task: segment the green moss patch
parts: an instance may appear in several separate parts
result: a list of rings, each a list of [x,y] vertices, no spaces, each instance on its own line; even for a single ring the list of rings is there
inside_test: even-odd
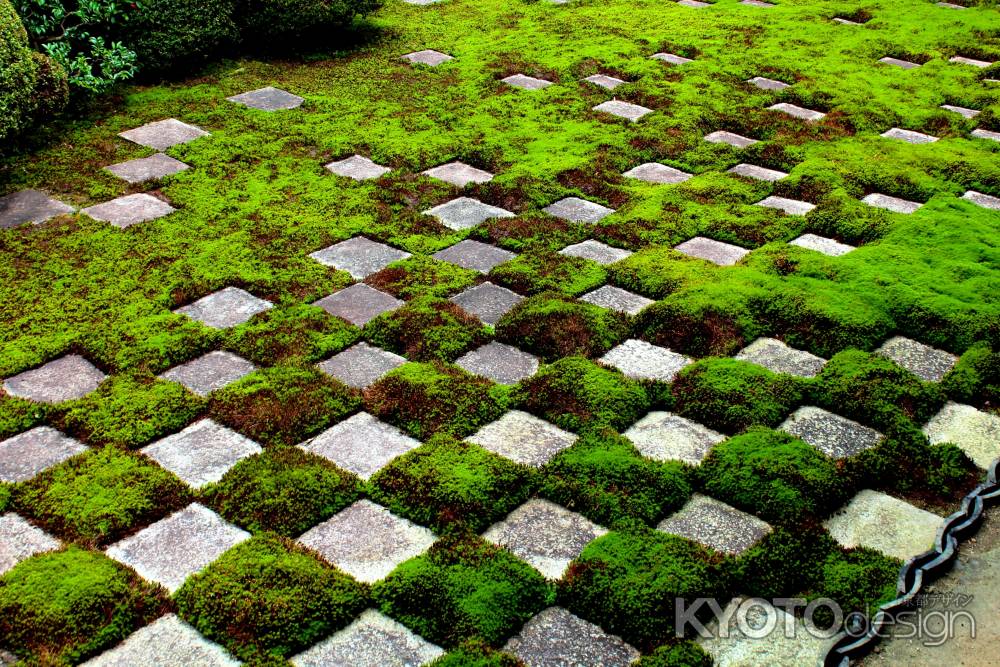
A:
[[[516,258],[493,269],[490,273],[490,280],[521,294],[537,294],[548,291],[557,291],[572,296],[578,296],[600,286],[606,282],[606,273],[603,267],[596,263],[582,258],[563,255],[553,251],[547,250],[521,254]]]
[[[682,641],[675,644],[661,647],[648,655],[644,656],[636,663],[635,667],[710,667],[714,664],[711,656],[694,641]]]
[[[431,667],[519,667],[522,663],[516,658],[509,654],[491,648],[487,645],[478,641],[469,641],[431,663]]]
[[[417,255],[391,264],[384,269],[366,278],[365,282],[375,288],[393,295],[400,299],[409,300],[415,297],[428,296],[443,298],[450,296],[473,284],[479,276],[478,272],[424,256]]]
[[[488,340],[487,331],[479,321],[448,300],[430,297],[422,297],[413,300],[401,308],[377,317],[366,325],[365,336],[375,345],[395,352],[415,361],[428,361],[435,360],[452,361],[468,350],[483,344]]]
[[[268,366],[284,362],[317,362],[345,349],[360,337],[360,331],[342,319],[331,317],[320,308],[302,304],[272,308],[257,316],[247,323],[234,329],[227,337],[226,346],[245,358],[259,365]]]

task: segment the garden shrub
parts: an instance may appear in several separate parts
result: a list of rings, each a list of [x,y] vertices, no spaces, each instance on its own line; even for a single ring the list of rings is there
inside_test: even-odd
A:
[[[521,294],[536,294],[548,291],[557,291],[572,296],[577,296],[601,286],[606,282],[606,272],[600,264],[580,257],[567,256],[551,250],[541,250],[520,255],[516,258],[494,268],[490,273],[490,280]]]
[[[229,331],[226,346],[245,358],[259,365],[272,365],[283,362],[296,363],[311,363],[320,361],[341,351],[355,342],[360,336],[360,330],[342,319],[330,316],[320,308],[303,303],[272,308],[256,316],[246,323]]]
[[[634,667],[712,667],[714,659],[701,646],[692,641],[680,641],[678,643],[658,648],[651,654],[641,657]]]
[[[480,275],[477,271],[460,267],[445,261],[439,261],[426,256],[417,255],[392,263],[380,271],[367,277],[364,281],[373,287],[404,300],[408,300],[418,297],[448,297],[473,284]]]
[[[135,51],[142,71],[150,73],[164,72],[205,60],[234,46],[239,40],[239,32],[236,22],[237,0],[144,0],[141,11],[134,13],[124,29],[124,38],[129,47]]]
[[[254,46],[272,51],[282,42],[289,44],[304,39],[321,37],[330,31],[349,25],[355,17],[373,12],[381,6],[381,0],[238,0],[236,16],[245,39],[257,42]]]
[[[367,324],[364,331],[366,338],[379,347],[393,351],[415,361],[452,361],[468,350],[483,344],[488,340],[487,331],[479,320],[465,312],[451,301],[432,297],[418,297],[396,310],[380,315]]]

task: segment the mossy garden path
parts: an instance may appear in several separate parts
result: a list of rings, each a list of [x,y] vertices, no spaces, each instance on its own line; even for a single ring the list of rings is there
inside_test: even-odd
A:
[[[1000,65],[1000,16],[992,2],[951,5],[928,0],[588,1],[453,0],[417,5],[392,0],[371,22],[358,49],[305,60],[224,62],[175,84],[128,88],[114,110],[45,129],[36,149],[0,162],[0,641],[1,655],[44,664],[282,664],[613,665],[806,664],[825,650],[797,609],[795,639],[755,641],[739,633],[704,639],[677,621],[675,599],[715,598],[723,608],[748,596],[832,598],[846,611],[867,611],[893,594],[901,561],[929,548],[941,519],[1000,453]]]

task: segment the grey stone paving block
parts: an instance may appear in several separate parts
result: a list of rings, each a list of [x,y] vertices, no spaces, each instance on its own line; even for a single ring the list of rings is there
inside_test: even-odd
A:
[[[383,422],[366,412],[361,412],[333,426],[299,446],[304,450],[327,459],[339,467],[352,473],[367,481],[377,472],[395,458],[420,446],[420,442],[406,435],[395,427]]]
[[[574,667],[581,666],[624,667],[638,661],[640,653],[617,636],[606,634],[600,627],[583,620],[561,607],[551,607],[541,612],[526,623],[518,635],[510,639],[503,650],[517,657],[528,667]]]
[[[770,182],[775,182],[788,176],[787,173],[777,170],[770,169],[746,163],[741,163],[728,170],[728,173],[732,173],[743,177]]]
[[[364,284],[359,283],[336,292],[313,303],[330,314],[342,318],[358,327],[362,327],[380,314],[393,311],[404,305],[404,302],[390,295]]]
[[[1000,142],[1000,132],[992,131],[980,128],[978,128],[973,130],[970,134],[972,137]]]
[[[267,87],[226,98],[227,100],[247,107],[268,112],[293,109],[298,107],[304,102],[303,98],[280,89],[272,87]]]
[[[954,56],[949,58],[949,62],[968,65],[980,68],[985,68],[991,66],[993,63],[989,61],[985,61],[961,56]]]
[[[0,577],[19,563],[37,554],[58,549],[60,542],[13,512],[0,515]]]
[[[861,491],[845,506],[839,510],[825,522],[824,526],[835,540],[846,548],[867,547],[904,561],[933,547],[937,531],[943,522],[941,517],[913,506],[906,502],[876,491],[866,489]]]
[[[952,354],[901,336],[895,336],[887,341],[875,352],[890,359],[900,366],[911,372],[922,380],[930,382],[939,382],[954,366],[958,362],[958,357]]]
[[[514,410],[508,412],[498,420],[484,426],[467,440],[499,455],[519,463],[538,468],[544,465],[554,456],[571,445],[577,440],[577,436],[525,412]]]
[[[135,184],[154,179],[158,179],[181,172],[189,168],[186,164],[162,153],[158,153],[148,157],[131,160],[106,167],[107,171],[131,184]]]
[[[906,70],[918,68],[922,65],[917,63],[887,56],[879,59],[879,62],[899,67]]]
[[[550,81],[521,74],[516,74],[500,80],[510,86],[527,90],[536,90],[545,88],[553,84]]]
[[[644,163],[622,174],[624,177],[638,180],[650,183],[663,184],[676,184],[681,183],[691,178],[692,174],[658,163]]]
[[[486,275],[494,267],[516,258],[518,254],[494,246],[470,239],[466,239],[432,255],[434,259],[451,263],[464,268],[477,271]]]
[[[738,556],[754,546],[771,531],[770,525],[760,519],[707,496],[694,494],[681,510],[661,522],[656,528],[660,531],[689,539],[714,550],[734,556]]]
[[[107,376],[79,354],[68,354],[34,369],[23,372],[4,381],[3,388],[9,395],[43,403],[58,403],[81,398],[96,389]]]
[[[88,448],[79,442],[48,426],[39,426],[0,441],[0,482],[16,483],[30,479],[49,467],[56,465],[71,457],[85,452]]]
[[[460,367],[473,374],[485,377],[500,384],[514,384],[537,373],[539,365],[539,359],[535,356],[511,346],[493,341],[464,355],[455,362]]]
[[[256,370],[256,365],[228,351],[212,351],[202,356],[173,368],[160,375],[161,379],[179,383],[194,393],[203,397],[236,381]]]
[[[171,594],[177,591],[189,576],[201,571],[229,549],[250,538],[250,534],[228,523],[209,509],[197,503],[193,503],[187,507],[110,546],[106,552],[108,556],[132,568],[145,579],[163,585]]]
[[[863,24],[861,23],[840,17],[834,17],[832,20],[835,22],[845,25],[859,26]]]
[[[900,140],[912,144],[922,144],[935,142],[939,139],[933,136],[918,132],[894,127],[881,134],[882,137]]]
[[[137,128],[120,133],[118,136],[137,144],[157,150],[162,151],[176,145],[187,143],[204,136],[209,136],[209,133],[195,126],[171,118],[146,124]]]
[[[1000,455],[1000,417],[977,409],[971,406],[949,401],[925,426],[923,430],[932,444],[950,442],[961,448],[977,466],[986,470]]]
[[[444,1],[442,0],[403,0],[407,3],[412,5],[425,6],[434,4]]]
[[[97,220],[109,223],[123,229],[139,223],[161,218],[175,211],[171,205],[151,195],[144,193],[139,193],[120,197],[104,203],[85,208],[81,212]]]
[[[848,458],[877,445],[883,438],[882,434],[875,430],[851,420],[814,406],[802,406],[780,424],[779,429],[799,438],[829,457],[836,459]]]
[[[747,81],[757,87],[764,90],[782,90],[790,87],[790,84],[777,80],[759,76],[755,76]]]
[[[262,451],[257,443],[209,419],[204,419],[194,423],[177,433],[157,441],[140,451],[177,476],[193,488],[198,489],[222,479],[223,475],[239,461]]]
[[[772,338],[759,338],[735,355],[735,359],[755,364],[777,373],[782,373],[806,378],[816,376],[826,364],[826,360],[810,353],[790,347],[783,342]]]
[[[66,215],[74,212],[74,208],[55,199],[43,192],[36,190],[23,190],[0,198],[0,229],[12,228],[27,223],[39,224],[59,215]]]
[[[445,651],[439,647],[426,641],[401,624],[373,609],[369,609],[348,626],[307,650],[291,658],[290,662],[296,667],[418,667],[429,663],[444,655]],[[405,0],[416,4],[414,0]]]
[[[758,206],[780,210],[789,215],[804,215],[815,208],[815,205],[808,202],[777,196],[770,196],[754,204]]]
[[[974,109],[958,106],[948,104],[940,105],[941,109],[947,110],[969,119],[973,118],[979,115],[982,111]]]
[[[133,667],[140,665],[147,667],[168,667],[172,665],[185,665],[189,667],[235,667],[243,663],[232,658],[222,647],[207,639],[172,613],[161,617],[149,625],[140,629],[125,639],[122,643],[85,663],[83,667]]]
[[[177,314],[184,315],[209,327],[217,329],[227,329],[246,322],[256,315],[273,307],[271,302],[259,298],[240,288],[232,287],[226,287],[172,312]]]
[[[935,4],[940,7],[951,9],[961,10],[968,9],[965,6],[953,3],[947,2],[936,2]]]
[[[996,210],[1000,210],[1000,198],[970,190],[970,191],[965,192],[962,198],[972,202],[977,205],[986,208]]]
[[[300,536],[297,540],[305,546],[318,552],[325,560],[362,582],[373,583],[384,578],[402,562],[425,552],[437,540],[431,531],[393,514],[389,510],[363,498]]]
[[[411,253],[374,241],[362,236],[356,236],[310,254],[309,256],[324,265],[348,272],[355,280],[360,280],[383,269],[391,263],[410,257]]]
[[[590,260],[602,265],[608,265],[624,259],[632,255],[631,251],[613,247],[592,239],[589,239],[582,242],[568,246],[558,252],[566,256],[579,257]]]
[[[579,556],[588,543],[608,533],[606,529],[590,521],[583,516],[546,500],[533,498],[514,510],[503,520],[494,524],[482,535],[485,539],[508,550],[534,567],[551,581],[561,579],[572,560]]]
[[[487,171],[473,167],[460,161],[455,161],[421,172],[425,175],[444,181],[460,187],[465,187],[471,183],[482,184],[489,182],[494,178],[493,174]]]
[[[686,58],[672,53],[661,53],[663,52],[649,56],[653,59],[668,63],[674,65],[682,65],[693,61],[693,59]]]
[[[700,1],[702,0],[678,0],[676,4],[683,6],[695,8],[700,8],[707,7],[711,6],[711,3]]]
[[[762,0],[740,0],[740,4],[749,6],[767,8],[776,6],[774,3],[766,2]]]
[[[648,414],[628,429],[623,435],[631,441],[642,455],[649,458],[662,461],[676,460],[695,466],[699,465],[709,453],[713,446],[723,441],[726,437],[702,425],[670,412],[655,411]]]
[[[406,363],[405,358],[362,341],[316,365],[320,370],[350,387],[358,389],[365,389],[390,371]]]
[[[633,315],[638,314],[641,310],[656,302],[652,300],[620,288],[609,285],[605,285],[579,297],[580,300],[604,308]]]
[[[468,313],[476,317],[486,324],[495,326],[501,318],[524,298],[512,291],[489,282],[485,282],[479,285],[471,287],[449,299]]]
[[[543,211],[548,214],[571,222],[594,224],[616,211],[602,205],[575,197],[566,197],[544,208]]]
[[[823,112],[805,108],[800,106],[788,103],[778,103],[767,108],[781,112],[792,117],[813,122],[823,118],[827,115]]]
[[[704,140],[711,143],[723,143],[740,149],[745,148],[757,143],[757,140],[739,135],[728,131],[715,131],[705,136]]]
[[[873,207],[882,209],[897,213],[908,214],[913,213],[923,206],[923,204],[879,193],[872,193],[862,198],[861,201]]]
[[[487,220],[495,218],[508,218],[515,217],[514,213],[501,208],[486,204],[476,199],[467,197],[460,197],[424,211],[424,214],[437,218],[442,225],[454,230],[464,230],[475,226]]]
[[[369,158],[357,154],[342,160],[332,162],[324,166],[327,170],[334,174],[360,181],[378,178],[390,172],[390,168],[379,165]]]
[[[402,59],[414,64],[420,64],[435,67],[447,61],[453,60],[452,56],[433,50],[429,49],[402,55]]]
[[[618,369],[629,378],[655,380],[671,383],[682,368],[691,363],[691,359],[668,349],[637,339],[629,339],[606,353],[599,361]]]
[[[706,260],[721,266],[728,266],[736,264],[750,251],[744,248],[704,237],[695,237],[678,245],[674,249],[689,256]]]
[[[830,238],[823,237],[810,233],[806,233],[789,242],[792,245],[816,251],[831,256],[841,256],[850,252],[857,248],[851,245],[842,243]]]
[[[628,82],[608,75],[600,74],[596,74],[583,79],[586,81],[608,90],[612,90]]]
[[[598,112],[605,113],[626,119],[633,122],[636,122],[646,115],[653,112],[653,110],[639,105],[617,100],[612,100],[601,103],[591,109]]]

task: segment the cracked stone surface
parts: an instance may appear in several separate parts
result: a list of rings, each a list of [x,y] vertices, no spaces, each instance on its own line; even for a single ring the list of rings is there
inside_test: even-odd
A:
[[[50,196],[44,192],[36,190],[23,190],[0,198],[0,229],[6,229],[16,227],[28,223],[39,224],[59,215],[67,215],[73,212],[74,208]]]
[[[711,143],[716,143],[727,144],[736,148],[743,149],[759,142],[757,140],[740,135],[727,131],[715,131],[705,136],[704,140]]]
[[[546,500],[536,498],[528,501],[513,511],[503,520],[490,527],[483,535],[486,540],[508,550],[534,567],[548,579],[553,580],[561,579],[572,560],[576,558],[591,541],[606,534],[607,530],[578,514]]]
[[[513,218],[515,214],[502,208],[486,204],[476,199],[467,197],[461,197],[424,211],[424,214],[437,218],[442,225],[454,230],[464,230],[475,226],[487,220],[497,218]]]
[[[151,195],[144,193],[139,193],[120,197],[104,203],[85,208],[81,212],[97,220],[109,223],[123,229],[139,223],[157,219],[168,215],[176,210],[169,204]]]
[[[692,174],[658,163],[644,163],[622,174],[624,177],[657,184],[677,184],[686,181],[692,177]]]
[[[734,556],[738,556],[754,546],[771,531],[770,525],[758,518],[707,496],[694,494],[681,510],[664,520],[657,526],[657,530],[689,539],[714,550]]]
[[[890,359],[900,366],[911,372],[922,380],[929,382],[939,382],[954,366],[958,362],[958,357],[952,354],[901,336],[895,336],[884,343],[876,352],[881,355]]]
[[[365,389],[387,373],[406,363],[406,358],[362,341],[318,364],[319,369],[347,386],[358,389]]]
[[[380,314],[393,311],[404,305],[404,302],[388,294],[364,284],[359,283],[336,292],[313,303],[330,314],[342,318],[358,327],[362,327]]]
[[[472,183],[481,184],[490,182],[493,178],[493,174],[487,171],[473,167],[460,161],[455,161],[423,171],[424,175],[453,184],[459,187],[464,187]]]
[[[630,339],[612,349],[599,359],[600,362],[614,367],[630,378],[672,382],[681,369],[692,362],[690,358],[667,349],[638,339]]]
[[[539,359],[533,355],[506,344],[493,341],[481,347],[467,353],[456,361],[456,365],[473,374],[487,378],[499,384],[511,385],[535,374],[539,366]]]
[[[498,323],[500,319],[524,298],[512,291],[489,282],[485,282],[479,285],[469,288],[449,299],[468,313],[476,317],[486,324],[494,326]]]
[[[976,128],[970,134],[971,136],[977,138],[1000,142],[1000,132],[992,131],[980,128]]]
[[[743,177],[770,182],[775,182],[788,176],[787,173],[777,170],[770,169],[747,163],[741,163],[728,170],[728,173],[732,173]]]
[[[76,354],[68,354],[38,367],[8,378],[3,383],[3,389],[9,395],[42,403],[52,404],[81,398],[95,390],[107,376],[83,357]]]
[[[873,193],[864,197],[861,201],[873,207],[882,209],[897,213],[910,214],[916,211],[923,206],[923,204],[879,193]]]
[[[180,172],[190,168],[187,164],[161,153],[157,153],[152,156],[131,160],[106,167],[109,172],[131,184],[141,183],[150,180],[163,178]]]
[[[209,419],[203,419],[170,436],[157,441],[140,451],[177,476],[195,490],[222,479],[225,473],[239,461],[262,451],[260,446],[248,438]]]
[[[227,287],[201,298],[190,305],[174,310],[174,313],[184,315],[209,327],[217,329],[228,329],[247,322],[254,316],[271,308],[273,304],[268,301],[259,298],[240,288],[232,287]]]
[[[949,62],[973,66],[979,68],[985,68],[989,67],[993,64],[992,62],[961,56],[954,56],[949,58]]]
[[[961,448],[978,467],[986,469],[1000,456],[1000,417],[977,409],[971,406],[950,401],[922,428],[932,445],[946,442],[950,442]]]
[[[599,204],[575,197],[566,197],[544,208],[544,212],[555,217],[572,222],[594,224],[616,211]]]
[[[401,624],[373,609],[368,609],[348,626],[307,650],[291,658],[290,662],[296,667],[418,667],[429,663],[444,655],[444,650],[420,637]]]
[[[605,667],[624,667],[638,661],[640,653],[617,636],[606,634],[600,627],[583,620],[562,607],[552,607],[543,611],[527,622],[518,635],[510,639],[503,650],[517,657],[528,667],[542,667],[598,665]]]
[[[163,151],[173,146],[190,142],[204,136],[209,136],[209,133],[197,127],[172,118],[149,123],[137,128],[120,133],[118,136],[137,144],[159,151]]]
[[[783,211],[786,215],[805,215],[816,207],[813,203],[776,196],[769,196],[754,205]]]
[[[379,420],[368,412],[361,412],[333,426],[300,446],[303,450],[327,459],[339,467],[352,473],[366,481],[395,458],[420,446],[419,441],[406,435],[395,427]]]
[[[845,244],[829,238],[809,233],[800,236],[789,242],[792,245],[816,251],[829,256],[841,256],[855,250],[855,246]]]
[[[271,86],[229,97],[227,100],[250,108],[265,111],[291,110],[298,107],[304,102],[304,98]]]
[[[696,466],[700,464],[708,454],[713,446],[723,441],[725,436],[702,425],[670,412],[656,411],[648,414],[628,429],[623,435],[632,442],[643,456],[660,461],[676,460]]]
[[[720,266],[736,265],[750,250],[735,245],[718,241],[704,237],[695,237],[676,246],[675,250],[689,256],[704,259]]]
[[[88,449],[85,445],[48,426],[39,426],[0,441],[0,482],[14,483],[29,480],[46,469],[84,452]]]
[[[193,503],[187,507],[118,542],[107,549],[106,555],[132,568],[145,579],[162,585],[173,595],[189,576],[201,571],[229,549],[250,538],[250,534],[228,523],[209,509],[197,503]]]
[[[965,192],[962,198],[982,207],[995,210],[1000,210],[1000,198],[970,190],[970,191]]]
[[[782,90],[790,87],[790,84],[777,80],[765,77],[756,76],[748,80],[748,83],[750,83],[758,88],[765,90]]]
[[[917,63],[887,56],[879,59],[879,62],[899,67],[906,70],[918,68],[922,65]]]
[[[433,50],[427,49],[403,55],[402,59],[414,64],[420,64],[435,67],[447,61],[453,60],[452,56]]]
[[[160,375],[161,379],[179,383],[194,393],[203,397],[244,377],[257,369],[254,364],[228,351],[213,351],[193,360],[175,367]]]
[[[939,138],[923,133],[894,127],[881,134],[882,137],[900,140],[912,144],[923,144],[936,142]]]
[[[379,165],[369,158],[359,155],[353,155],[353,156],[326,164],[325,168],[332,173],[341,176],[353,179],[357,181],[361,181],[378,178],[390,172],[390,168]]]
[[[391,263],[410,257],[411,253],[374,241],[362,236],[356,236],[310,254],[309,256],[324,265],[348,272],[356,280],[361,280],[383,269]]]
[[[620,288],[609,285],[605,285],[579,297],[580,300],[604,308],[633,315],[637,314],[655,301]]]
[[[0,576],[13,568],[20,562],[40,553],[58,549],[61,545],[59,541],[33,525],[19,515],[12,513],[0,514]]]
[[[948,104],[940,105],[941,109],[947,110],[960,115],[968,119],[974,118],[979,115],[982,111],[974,109],[958,106]]]
[[[510,86],[527,90],[536,90],[545,88],[553,84],[550,81],[521,74],[516,74],[500,80]]]
[[[393,514],[387,509],[363,498],[324,522],[314,527],[298,538],[298,542],[317,552],[327,561],[362,582],[373,583],[384,578],[402,562],[425,552],[437,540],[431,531]]]
[[[694,60],[670,53],[661,53],[663,52],[649,56],[653,59],[668,63],[674,65],[682,65],[693,61]]]
[[[618,78],[602,74],[596,74],[583,79],[586,81],[608,90],[612,90],[628,82]]]
[[[827,360],[807,352],[790,347],[780,340],[769,338],[759,338],[735,355],[735,359],[759,365],[775,373],[783,373],[800,377],[815,377],[822,369]]]
[[[514,410],[508,412],[499,419],[483,427],[467,440],[499,455],[519,463],[538,468],[544,465],[554,456],[574,443],[577,439],[576,435],[562,430],[554,425],[522,411]]]
[[[186,665],[200,667],[235,667],[242,664],[230,656],[222,647],[207,639],[173,613],[171,613],[136,631],[117,646],[84,663],[84,667],[132,667],[139,664],[153,667],[171,665]]]
[[[938,529],[944,521],[941,517],[913,506],[906,502],[877,491],[866,489],[861,491],[845,506],[840,509],[825,522],[824,526],[838,543],[847,548],[864,546],[905,561],[914,556],[932,548]]]
[[[484,274],[488,273],[494,267],[516,258],[517,254],[492,245],[469,239],[466,239],[432,255],[433,258]]]
[[[779,103],[769,106],[768,109],[778,111],[792,117],[813,122],[820,120],[827,115],[823,112],[806,108],[790,103]]]
[[[589,239],[582,242],[568,246],[558,252],[566,256],[579,257],[590,260],[602,265],[608,265],[622,260],[632,255],[631,251],[613,247],[595,240]]]
[[[854,421],[813,406],[803,406],[797,410],[780,425],[779,429],[799,438],[831,458],[841,459],[853,456],[878,444],[884,436],[877,431]]]
[[[598,112],[605,113],[631,121],[636,122],[646,115],[653,112],[653,110],[643,106],[618,100],[612,100],[601,103],[591,109]]]

